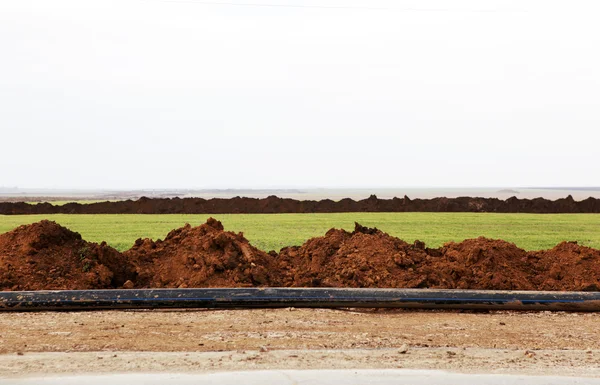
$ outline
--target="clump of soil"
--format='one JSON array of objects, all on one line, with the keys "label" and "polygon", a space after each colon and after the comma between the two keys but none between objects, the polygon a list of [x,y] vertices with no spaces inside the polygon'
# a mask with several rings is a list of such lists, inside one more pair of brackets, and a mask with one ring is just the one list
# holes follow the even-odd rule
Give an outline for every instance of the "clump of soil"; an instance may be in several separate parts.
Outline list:
[{"label": "clump of soil", "polygon": [[370,229],[355,223],[355,230],[351,233],[342,230],[330,229],[324,237],[313,238],[300,247],[292,247],[281,249],[278,260],[278,266],[283,275],[282,282],[285,286],[364,287],[490,289],[534,289],[528,278],[533,271],[528,261],[527,253],[513,244],[504,241],[481,238],[468,240],[458,243],[449,243],[439,249],[428,249],[420,240],[410,244],[375,229]]},{"label": "clump of soil", "polygon": [[201,287],[227,287],[272,286],[277,281],[272,268],[274,257],[254,247],[244,238],[242,233],[225,232],[220,221],[210,218],[206,223],[194,228],[187,224],[181,228],[171,231],[164,240],[137,239],[133,248],[124,253],[136,265],[138,275],[136,287],[170,288]]},{"label": "clump of soil", "polygon": [[600,291],[600,250],[578,245],[576,242],[562,242],[553,248],[548,250],[529,252],[530,257],[534,259],[539,274],[533,279],[537,290],[593,291]]},{"label": "clump of soil", "polygon": [[21,226],[9,232],[0,235],[0,290],[38,290],[61,289],[100,289],[120,287],[127,279],[135,279],[133,268],[125,261],[119,252],[103,243],[99,244],[84,241],[79,234],[50,221],[44,220],[37,223]]}]

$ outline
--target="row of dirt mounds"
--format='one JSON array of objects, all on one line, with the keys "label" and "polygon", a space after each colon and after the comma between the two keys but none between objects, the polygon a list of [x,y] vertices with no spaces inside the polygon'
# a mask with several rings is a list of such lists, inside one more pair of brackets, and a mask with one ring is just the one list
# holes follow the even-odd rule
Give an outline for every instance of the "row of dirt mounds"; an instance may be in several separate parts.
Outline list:
[{"label": "row of dirt mounds", "polygon": [[550,250],[527,252],[508,242],[484,238],[470,239],[458,243],[450,242],[439,248],[428,248],[420,241],[408,243],[374,228],[367,228],[357,224],[353,232],[331,228],[324,236],[311,239],[301,246],[283,248],[279,253],[262,251],[252,246],[242,234],[225,231],[220,222],[211,218],[206,223],[194,228],[188,225],[170,232],[164,240],[138,239],[130,250],[120,253],[107,245],[85,242],[80,235],[53,222],[45,221],[21,227],[0,236],[0,290],[144,288],[229,287],[267,286],[298,287],[435,288],[456,289],[600,291],[600,251],[565,241]]},{"label": "row of dirt mounds", "polygon": [[237,197],[229,199],[215,198],[211,199],[195,198],[149,198],[143,197],[135,201],[129,200],[113,202],[102,202],[85,204],[71,203],[56,206],[49,203],[32,204],[21,202],[0,202],[0,214],[9,215],[26,214],[200,214],[251,213],[323,213],[346,212],[486,212],[509,213],[600,213],[600,199],[590,197],[581,201],[575,201],[570,195],[564,199],[548,200],[543,198],[529,199],[520,199],[513,197],[507,199],[467,197],[451,198],[411,199],[406,196],[402,198],[380,199],[373,195],[366,199],[356,201],[348,198],[337,201],[327,199],[318,201],[286,199],[272,196],[263,199]]}]

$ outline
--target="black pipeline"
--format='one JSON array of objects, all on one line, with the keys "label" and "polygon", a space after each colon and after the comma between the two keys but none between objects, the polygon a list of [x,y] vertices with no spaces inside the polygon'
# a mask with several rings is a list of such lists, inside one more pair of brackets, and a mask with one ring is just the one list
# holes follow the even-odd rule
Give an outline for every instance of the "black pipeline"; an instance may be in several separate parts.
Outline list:
[{"label": "black pipeline", "polygon": [[561,292],[461,290],[411,289],[298,288],[202,288],[200,289],[158,289],[102,290],[16,291],[0,291],[0,311],[41,311],[121,309],[198,308],[216,309],[304,307],[311,308],[337,308],[341,307],[362,308],[394,308],[504,310],[600,311],[600,292]]}]

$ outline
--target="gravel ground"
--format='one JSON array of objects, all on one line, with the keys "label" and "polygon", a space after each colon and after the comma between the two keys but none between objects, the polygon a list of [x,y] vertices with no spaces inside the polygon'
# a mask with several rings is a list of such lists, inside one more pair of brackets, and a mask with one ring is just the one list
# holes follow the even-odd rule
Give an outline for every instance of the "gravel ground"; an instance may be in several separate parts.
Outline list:
[{"label": "gravel ground", "polygon": [[275,310],[125,311],[16,313],[0,313],[0,376],[8,377],[41,374],[170,371],[205,371],[261,369],[378,368],[444,369],[458,372],[542,374],[600,376],[600,314],[586,313],[549,313],[498,312],[484,313],[389,310],[365,310],[279,309]]}]

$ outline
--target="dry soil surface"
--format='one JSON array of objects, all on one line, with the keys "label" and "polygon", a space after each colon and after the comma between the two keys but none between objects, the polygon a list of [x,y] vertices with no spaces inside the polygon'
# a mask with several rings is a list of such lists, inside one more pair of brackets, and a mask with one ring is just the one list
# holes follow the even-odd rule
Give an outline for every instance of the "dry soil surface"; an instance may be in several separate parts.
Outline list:
[{"label": "dry soil surface", "polygon": [[95,373],[144,371],[196,372],[203,371],[272,369],[390,368],[441,369],[462,372],[510,373],[600,376],[600,314],[542,312],[538,313],[501,312],[481,313],[390,310],[353,310],[291,309],[274,310],[122,311],[15,313],[0,313],[0,377],[6,377],[52,373]]}]

